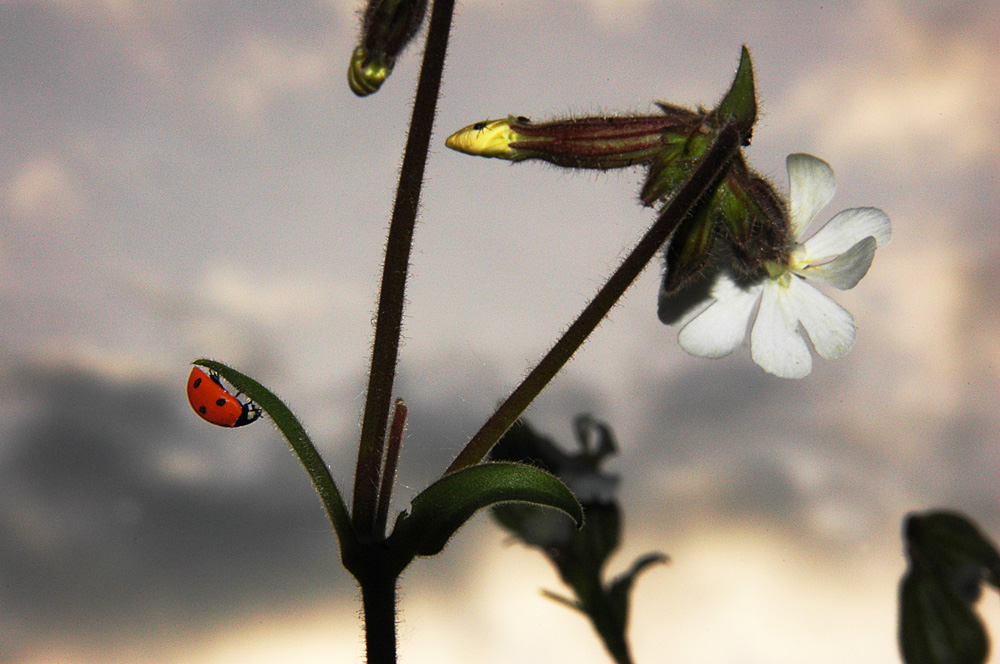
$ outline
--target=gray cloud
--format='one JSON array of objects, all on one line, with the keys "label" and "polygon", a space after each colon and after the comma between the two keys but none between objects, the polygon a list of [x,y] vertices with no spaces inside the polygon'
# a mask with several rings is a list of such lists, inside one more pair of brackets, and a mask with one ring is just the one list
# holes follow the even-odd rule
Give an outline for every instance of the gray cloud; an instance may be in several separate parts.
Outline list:
[{"label": "gray cloud", "polygon": [[[0,608],[5,624],[21,626],[5,638],[8,650],[46,638],[71,636],[76,643],[110,651],[126,650],[134,634],[176,646],[228,622],[233,615],[338,595],[353,601],[353,582],[339,566],[336,542],[306,476],[275,432],[260,424],[255,432],[214,430],[178,408],[177,390],[144,380],[118,384],[78,370],[53,371],[24,368],[15,382],[32,400],[35,414],[21,421],[4,445],[0,479],[6,497],[0,509]],[[255,449],[260,467],[236,478],[224,464],[238,462],[240,452],[219,449],[221,445]],[[191,476],[165,470],[164,457],[186,455]]]}]

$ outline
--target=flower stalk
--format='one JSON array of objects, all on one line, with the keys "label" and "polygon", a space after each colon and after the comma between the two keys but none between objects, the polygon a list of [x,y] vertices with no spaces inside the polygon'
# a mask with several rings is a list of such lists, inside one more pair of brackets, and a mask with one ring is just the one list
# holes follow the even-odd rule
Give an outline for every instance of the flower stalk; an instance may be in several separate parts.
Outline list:
[{"label": "flower stalk", "polygon": [[426,46],[389,230],[378,305],[371,365],[356,468],[352,515],[359,537],[381,539],[385,534],[375,532],[378,493],[383,465],[383,448],[398,354],[406,282],[414,228],[436,108],[455,0],[437,0],[434,4]]}]

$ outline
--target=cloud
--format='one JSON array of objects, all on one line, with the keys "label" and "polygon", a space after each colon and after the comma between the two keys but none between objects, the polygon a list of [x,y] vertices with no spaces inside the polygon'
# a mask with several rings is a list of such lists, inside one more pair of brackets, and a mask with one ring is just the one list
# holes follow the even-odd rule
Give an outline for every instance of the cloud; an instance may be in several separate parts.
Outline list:
[{"label": "cloud", "polygon": [[196,289],[209,308],[226,311],[236,318],[253,319],[275,325],[295,321],[295,325],[315,324],[316,320],[332,310],[347,309],[352,311],[370,306],[368,302],[361,298],[357,290],[343,283],[320,282],[310,275],[292,274],[263,277],[244,268],[215,263],[208,267]]},{"label": "cloud", "polygon": [[38,223],[51,229],[72,227],[88,213],[88,206],[81,186],[71,169],[64,161],[47,157],[36,157],[21,164],[4,187],[3,200],[12,213],[28,223]]},{"label": "cloud", "polygon": [[[937,168],[963,167],[975,161],[992,161],[1000,145],[1000,134],[997,130],[996,100],[1000,97],[1000,84],[995,74],[995,24],[991,19],[941,22],[938,17],[915,12],[910,5],[892,2],[872,4],[854,16],[851,39],[861,46],[816,63],[814,70],[795,83],[785,99],[772,107],[773,121],[816,136],[817,150],[838,161],[846,155],[876,152],[904,172],[922,171],[932,164]],[[967,12],[973,16],[990,10],[974,7]]]},{"label": "cloud", "polygon": [[0,508],[0,623],[17,626],[5,639],[7,648],[26,654],[41,640],[70,638],[78,649],[96,648],[111,660],[130,651],[128,634],[140,630],[149,636],[145,647],[177,648],[226,623],[231,615],[268,610],[288,602],[340,595],[353,600],[353,582],[339,567],[335,540],[306,476],[273,430],[265,425],[237,432],[211,428],[192,417],[179,418],[179,393],[154,382],[119,382],[72,369],[56,370],[25,366],[6,384],[4,398],[31,399],[34,414],[4,428],[6,438],[0,473],[5,498]]},{"label": "cloud", "polygon": [[341,70],[346,70],[346,58],[342,64],[335,54],[321,44],[304,44],[280,41],[270,36],[259,34],[246,34],[238,37],[224,56],[204,69],[204,91],[207,97],[221,104],[243,124],[256,125],[264,119],[264,112],[273,104],[298,94],[328,88],[333,79],[341,84]]}]

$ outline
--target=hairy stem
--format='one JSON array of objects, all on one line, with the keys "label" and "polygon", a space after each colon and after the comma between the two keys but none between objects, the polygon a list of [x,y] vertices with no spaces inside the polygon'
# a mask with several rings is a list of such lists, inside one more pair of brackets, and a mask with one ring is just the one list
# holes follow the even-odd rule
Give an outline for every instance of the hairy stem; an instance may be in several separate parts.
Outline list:
[{"label": "hairy stem", "polygon": [[355,529],[360,538],[381,539],[385,533],[375,533],[378,492],[381,481],[382,457],[400,339],[406,280],[415,222],[453,12],[455,0],[435,0],[427,40],[395,201],[387,244],[378,307],[368,388],[362,424],[355,478],[352,512]]},{"label": "hairy stem", "polygon": [[395,608],[397,575],[383,572],[367,576],[361,582],[366,638],[366,664],[396,664],[396,623]]},{"label": "hairy stem", "polygon": [[551,349],[474,436],[447,469],[448,473],[473,465],[481,461],[489,451],[579,348],[667,240],[672,232],[693,209],[708,189],[727,169],[740,144],[740,134],[734,125],[729,124],[720,131],[714,143],[696,169],[666,207],[653,225],[602,288]]}]

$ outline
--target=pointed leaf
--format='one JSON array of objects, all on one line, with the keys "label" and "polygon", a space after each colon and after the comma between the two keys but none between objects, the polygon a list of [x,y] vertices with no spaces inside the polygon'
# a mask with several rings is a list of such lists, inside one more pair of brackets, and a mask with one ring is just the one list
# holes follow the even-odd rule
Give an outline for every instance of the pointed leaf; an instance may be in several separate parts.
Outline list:
[{"label": "pointed leaf", "polygon": [[607,592],[611,605],[623,624],[627,624],[630,592],[638,575],[654,564],[665,564],[669,562],[669,557],[659,552],[653,552],[642,556],[635,561],[630,569],[617,577],[609,584]]},{"label": "pointed leaf", "polygon": [[260,407],[271,418],[307,471],[322,501],[337,535],[345,565],[350,569],[350,563],[356,551],[354,534],[345,504],[326,465],[301,424],[287,406],[275,395],[255,380],[219,362],[200,358],[193,363],[211,369],[223,377]]},{"label": "pointed leaf", "polygon": [[561,510],[573,518],[579,527],[583,521],[583,509],[571,492],[556,476],[531,466],[512,463],[485,463],[447,474],[422,492],[412,501],[410,513],[401,515],[389,540],[398,555],[411,555],[430,556],[439,553],[453,534],[479,509],[502,502],[526,502]]}]

